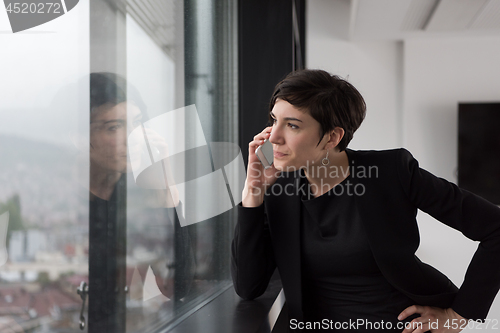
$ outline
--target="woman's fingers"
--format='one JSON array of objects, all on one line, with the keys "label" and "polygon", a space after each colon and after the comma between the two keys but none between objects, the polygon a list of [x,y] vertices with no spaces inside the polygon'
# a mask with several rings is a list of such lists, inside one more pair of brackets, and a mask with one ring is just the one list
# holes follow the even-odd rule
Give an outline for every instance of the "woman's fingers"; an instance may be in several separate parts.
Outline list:
[{"label": "woman's fingers", "polygon": [[167,143],[163,137],[155,131],[149,128],[145,128],[145,131],[147,135],[147,139],[150,146],[151,147],[155,149],[153,149],[155,152],[156,148],[160,153],[165,154],[163,155],[168,154],[168,147]]},{"label": "woman's fingers", "polygon": [[[264,144],[265,140],[269,138],[271,133],[272,127],[267,127],[262,131],[253,137],[255,138],[249,144],[249,155],[247,173],[247,177],[249,177],[259,181],[260,183],[265,182],[265,179],[270,177],[269,169],[265,170],[259,159],[257,157],[255,153],[258,147]],[[256,185],[253,181],[250,185]]]},{"label": "woman's fingers", "polygon": [[416,313],[421,314],[425,311],[425,307],[417,305],[412,305],[401,312],[398,317],[398,320],[403,320],[412,315]]},{"label": "woman's fingers", "polygon": [[266,139],[268,139],[270,136],[271,131],[272,127],[266,127],[262,132],[254,136],[254,140],[249,143],[249,152],[251,153],[255,153],[256,148],[264,143]]},{"label": "woman's fingers", "polygon": [[257,147],[263,144],[266,141],[263,139],[255,139],[249,143],[249,146],[252,147]]},{"label": "woman's fingers", "polygon": [[[425,307],[417,305],[412,305],[401,312],[398,317],[398,320],[402,321],[403,320],[415,314],[423,314],[425,311]],[[420,330],[424,324],[422,322],[422,317],[418,317],[413,320],[408,324],[406,324],[405,328],[402,333],[417,333],[424,332],[427,330],[421,331]]]},{"label": "woman's fingers", "polygon": [[258,134],[254,136],[254,140],[251,142],[259,142],[268,139],[270,136],[270,132],[271,134],[270,128],[266,128],[265,130]]},{"label": "woman's fingers", "polygon": [[270,135],[272,128],[273,127],[266,127],[262,132],[254,136],[254,140],[267,139]]},{"label": "woman's fingers", "polygon": [[428,331],[439,333],[446,332],[455,333],[459,332],[464,328],[458,327],[454,327],[448,323],[464,319],[450,308],[446,309],[435,307],[414,305],[405,309],[398,317],[399,320],[403,320],[414,314],[420,314],[420,317],[414,319],[405,329],[402,333],[422,333]]},{"label": "woman's fingers", "polygon": [[272,127],[273,126],[269,126],[265,128],[261,133],[271,133]]},{"label": "woman's fingers", "polygon": [[430,330],[430,327],[429,322],[424,322],[417,320],[419,318],[415,319],[410,323],[406,325],[409,327],[407,328],[402,332],[409,333],[424,333]]}]

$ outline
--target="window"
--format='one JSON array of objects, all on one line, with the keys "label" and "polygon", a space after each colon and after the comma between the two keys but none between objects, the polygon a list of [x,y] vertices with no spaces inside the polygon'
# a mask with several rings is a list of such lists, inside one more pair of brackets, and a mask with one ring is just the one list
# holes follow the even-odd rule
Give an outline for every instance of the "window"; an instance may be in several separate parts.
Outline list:
[{"label": "window", "polygon": [[[0,329],[7,327],[36,332],[81,332],[80,321],[84,318],[83,332],[165,332],[230,286],[229,249],[235,212],[231,208],[238,203],[243,165],[238,147],[237,80],[236,1],[168,0],[96,0],[82,1],[56,19],[25,31],[0,35],[2,47],[0,125]],[[0,22],[1,30],[11,30],[6,16]],[[83,298],[86,305],[81,317]]]}]

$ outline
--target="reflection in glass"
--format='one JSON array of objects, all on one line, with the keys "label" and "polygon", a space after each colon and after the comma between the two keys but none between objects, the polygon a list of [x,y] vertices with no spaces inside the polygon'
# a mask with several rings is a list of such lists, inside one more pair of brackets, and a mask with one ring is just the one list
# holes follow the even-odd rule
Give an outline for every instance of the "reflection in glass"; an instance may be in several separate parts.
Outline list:
[{"label": "reflection in glass", "polygon": [[36,27],[22,35],[0,33],[2,52],[0,88],[2,95],[0,103],[0,217],[8,211],[9,215],[4,251],[0,250],[0,258],[7,254],[7,261],[0,259],[0,331],[33,332],[59,332],[63,330],[79,332],[78,319],[81,302],[76,290],[81,281],[88,279],[88,132],[89,128],[88,83],[89,42],[88,3],[83,1],[68,14],[71,18],[67,20],[62,17],[45,26]]},{"label": "reflection in glass", "polygon": [[[92,73],[90,80],[91,111],[90,120],[90,160],[89,281],[89,332],[121,332],[140,328],[144,323],[142,316],[144,309],[154,308],[156,314],[160,306],[181,299],[186,293],[192,279],[193,261],[187,229],[181,229],[177,238],[173,237],[175,227],[179,224],[174,208],[180,204],[174,185],[158,190],[143,189],[136,187],[133,181],[127,187],[127,174],[133,163],[135,145],[128,145],[130,132],[136,129],[147,135],[151,144],[163,154],[169,149],[159,133],[142,125],[143,119],[147,118],[145,105],[138,91],[118,75],[110,73]],[[174,260],[173,250],[175,241],[180,243],[182,256],[180,260]],[[168,170],[168,158],[160,162]],[[131,192],[133,196],[127,201],[127,192]],[[152,234],[148,232],[152,224],[155,230]],[[132,221],[128,234],[127,221]]]},{"label": "reflection in glass", "polygon": [[[53,32],[13,36],[0,33],[0,42],[6,51],[2,55],[2,100],[0,106],[0,216],[8,212],[8,223],[0,219],[0,332],[6,328],[29,332],[82,332],[79,327],[82,299],[76,291],[82,282],[89,284],[87,304],[83,312],[86,322],[83,332],[155,332],[168,329],[230,286],[229,265],[229,248],[234,218],[232,209],[216,216],[207,210],[188,207],[186,197],[193,200],[192,207],[201,207],[208,193],[195,186],[181,195],[169,180],[169,171],[185,181],[203,173],[203,168],[215,173],[234,159],[233,148],[222,148],[223,166],[205,163],[195,154],[182,157],[184,167],[172,171],[166,158],[156,159],[170,149],[185,151],[190,139],[188,130],[195,120],[192,115],[183,116],[182,125],[155,128],[146,124],[149,120],[189,105],[196,105],[199,126],[207,156],[214,156],[214,142],[237,143],[236,64],[236,1],[178,1],[97,0],[79,3],[64,19],[52,21]],[[163,169],[170,187],[140,187],[131,171],[135,146],[129,142],[130,133],[138,128],[157,150],[151,150],[152,158]],[[238,184],[238,176],[225,169],[226,176],[220,190],[233,198],[227,209],[238,203],[227,191]],[[204,218],[188,226],[181,226],[180,219],[191,216]],[[175,146],[165,145],[166,134],[175,137]]]}]

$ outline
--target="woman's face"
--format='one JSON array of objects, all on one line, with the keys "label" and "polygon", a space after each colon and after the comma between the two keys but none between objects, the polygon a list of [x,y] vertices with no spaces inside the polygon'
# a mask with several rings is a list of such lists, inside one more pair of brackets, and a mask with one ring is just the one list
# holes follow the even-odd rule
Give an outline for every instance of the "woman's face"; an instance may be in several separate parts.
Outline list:
[{"label": "woman's face", "polygon": [[278,99],[275,104],[271,112],[271,116],[274,120],[271,134],[269,141],[273,144],[274,156],[274,166],[281,171],[294,171],[303,168],[307,168],[320,165],[321,161],[326,155],[325,146],[328,140],[329,135],[325,135],[322,139],[319,145],[318,144],[320,137],[320,124],[306,112],[301,111],[286,101]]},{"label": "woman's face", "polygon": [[97,167],[105,171],[125,173],[130,163],[127,157],[127,137],[131,130],[140,125],[142,117],[141,113],[138,107],[131,103],[123,102],[113,106],[109,104],[102,105],[94,110],[91,115],[90,134],[90,160],[93,167]]}]

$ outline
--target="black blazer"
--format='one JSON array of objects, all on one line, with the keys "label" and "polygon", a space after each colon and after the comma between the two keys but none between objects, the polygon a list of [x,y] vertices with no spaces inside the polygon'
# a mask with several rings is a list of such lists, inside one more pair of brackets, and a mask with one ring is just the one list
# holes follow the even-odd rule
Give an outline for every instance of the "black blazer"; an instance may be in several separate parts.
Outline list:
[{"label": "black blazer", "polygon": [[[413,156],[405,149],[382,151],[361,151],[347,150],[351,174],[351,193],[357,190],[355,197],[375,260],[387,281],[418,304],[445,308],[451,307],[466,319],[485,319],[500,286],[500,208],[444,179],[439,178],[420,168]],[[299,173],[284,173],[267,192],[263,206],[252,208],[238,207],[238,220],[232,245],[232,274],[235,291],[244,299],[254,299],[264,292],[275,269],[279,270],[291,318],[302,319],[301,265],[300,240],[300,218]],[[443,273],[420,261],[415,255],[420,241],[416,218],[417,209],[424,211],[443,223],[462,232],[465,236],[480,243],[467,271],[464,282],[459,290]]]}]

